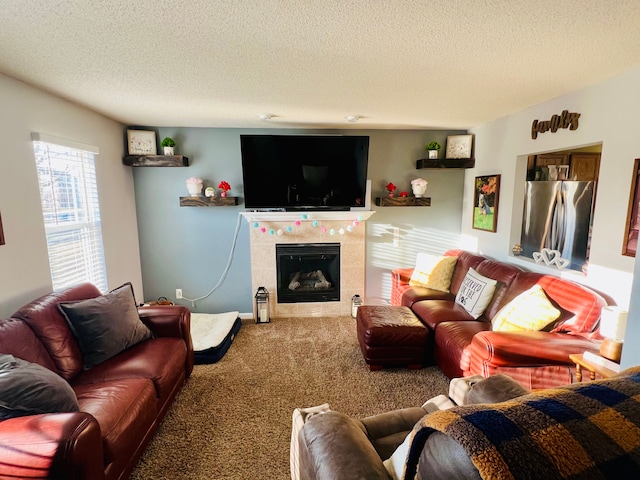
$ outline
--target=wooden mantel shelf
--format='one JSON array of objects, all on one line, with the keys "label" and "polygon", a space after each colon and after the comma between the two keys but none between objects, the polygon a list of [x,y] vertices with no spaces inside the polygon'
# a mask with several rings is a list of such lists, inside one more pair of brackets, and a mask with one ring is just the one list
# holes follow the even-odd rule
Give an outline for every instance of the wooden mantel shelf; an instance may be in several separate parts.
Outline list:
[{"label": "wooden mantel shelf", "polygon": [[424,207],[431,206],[431,197],[426,197],[418,198],[411,196],[405,197],[378,197],[374,200],[377,206],[391,206],[395,207],[410,206],[422,206]]},{"label": "wooden mantel shelf", "polygon": [[180,197],[180,207],[198,207],[221,206],[233,206],[238,205],[238,197],[233,197],[229,196],[225,197],[215,196],[217,197],[193,196],[189,196],[185,197]]},{"label": "wooden mantel shelf", "polygon": [[162,155],[127,155],[123,157],[123,164],[128,166],[143,167],[189,167],[189,158],[181,155],[168,156]]}]

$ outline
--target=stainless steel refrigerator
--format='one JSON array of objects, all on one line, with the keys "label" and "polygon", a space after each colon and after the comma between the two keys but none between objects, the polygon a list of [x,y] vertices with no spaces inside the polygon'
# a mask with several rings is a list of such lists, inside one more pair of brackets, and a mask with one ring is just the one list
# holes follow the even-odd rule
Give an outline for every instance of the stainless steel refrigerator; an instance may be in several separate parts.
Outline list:
[{"label": "stainless steel refrigerator", "polygon": [[521,243],[523,256],[532,257],[533,252],[538,252],[545,248],[561,251],[561,257],[570,261],[568,268],[580,271],[587,260],[590,240],[591,220],[595,185],[594,181],[527,181],[526,186]]}]

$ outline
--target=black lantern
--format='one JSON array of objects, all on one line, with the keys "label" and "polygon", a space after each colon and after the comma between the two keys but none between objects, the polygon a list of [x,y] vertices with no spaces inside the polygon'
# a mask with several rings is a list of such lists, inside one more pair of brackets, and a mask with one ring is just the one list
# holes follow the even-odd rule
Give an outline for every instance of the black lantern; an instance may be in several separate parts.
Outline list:
[{"label": "black lantern", "polygon": [[269,302],[269,291],[263,286],[259,287],[255,295],[256,322],[257,323],[270,323]]}]

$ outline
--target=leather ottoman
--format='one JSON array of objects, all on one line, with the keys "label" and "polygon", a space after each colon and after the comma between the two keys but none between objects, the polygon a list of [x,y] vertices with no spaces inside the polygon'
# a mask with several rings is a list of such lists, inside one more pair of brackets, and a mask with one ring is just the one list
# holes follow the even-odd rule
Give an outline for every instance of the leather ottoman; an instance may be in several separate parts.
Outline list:
[{"label": "leather ottoman", "polygon": [[365,361],[369,366],[370,370],[378,370],[390,366],[406,366],[411,369],[421,369],[425,361],[428,340],[430,331],[413,313],[410,308],[403,306],[365,306],[358,307],[356,320],[358,341]]}]

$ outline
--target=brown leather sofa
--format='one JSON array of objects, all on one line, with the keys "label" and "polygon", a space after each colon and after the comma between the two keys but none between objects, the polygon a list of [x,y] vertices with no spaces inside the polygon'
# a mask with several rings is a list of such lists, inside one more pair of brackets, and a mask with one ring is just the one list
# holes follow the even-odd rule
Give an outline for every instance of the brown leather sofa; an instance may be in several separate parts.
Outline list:
[{"label": "brown leather sofa", "polygon": [[[479,374],[485,377],[500,373],[508,375],[529,389],[541,389],[570,383],[574,380],[575,367],[569,358],[570,353],[598,352],[601,338],[598,332],[600,313],[606,302],[599,294],[579,284],[550,275],[524,271],[517,266],[461,250],[449,250],[443,255],[459,257],[451,280],[450,293],[409,284],[413,268],[400,268],[392,271],[392,304],[408,306],[431,331],[430,342],[426,356],[434,361],[449,378]],[[560,318],[541,331],[505,332],[491,331],[491,320],[502,307],[535,284],[540,285],[549,299],[561,312]],[[498,281],[492,300],[482,315],[476,320],[463,308],[454,301],[469,267],[484,276]]]},{"label": "brown leather sofa", "polygon": [[68,413],[47,413],[0,420],[0,478],[113,480],[128,478],[162,419],[193,369],[193,350],[190,333],[190,311],[182,306],[145,307],[139,310],[140,319],[153,332],[153,337],[143,341],[97,365],[85,370],[79,345],[58,307],[58,303],[96,298],[101,295],[94,285],[84,284],[45,295],[20,308],[10,319],[0,320],[0,352],[40,365],[62,377],[73,388],[80,411]]}]

